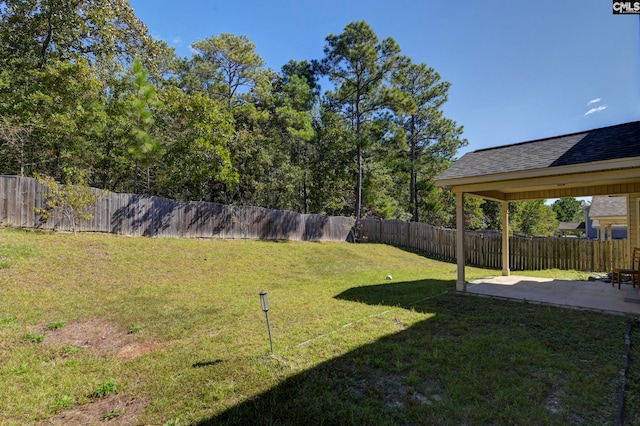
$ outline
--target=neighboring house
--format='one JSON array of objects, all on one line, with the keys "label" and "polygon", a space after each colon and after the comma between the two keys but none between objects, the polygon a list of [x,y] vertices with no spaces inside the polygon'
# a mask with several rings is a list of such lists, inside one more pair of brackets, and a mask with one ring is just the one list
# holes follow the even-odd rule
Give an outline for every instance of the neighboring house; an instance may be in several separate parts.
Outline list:
[{"label": "neighboring house", "polygon": [[604,240],[615,239],[627,239],[627,196],[593,196],[591,205],[586,208],[587,234],[587,238]]},{"label": "neighboring house", "polygon": [[559,222],[558,229],[562,237],[566,237],[568,233],[571,236],[584,235],[585,231],[585,222]]}]

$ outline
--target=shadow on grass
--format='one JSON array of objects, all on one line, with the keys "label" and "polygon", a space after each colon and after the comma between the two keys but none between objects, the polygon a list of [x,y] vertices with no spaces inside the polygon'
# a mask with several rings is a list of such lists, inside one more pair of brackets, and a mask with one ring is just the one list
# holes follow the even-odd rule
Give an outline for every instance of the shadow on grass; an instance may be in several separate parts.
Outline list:
[{"label": "shadow on grass", "polygon": [[351,288],[335,296],[336,299],[346,300],[374,305],[384,305],[400,307],[409,307],[413,304],[426,298],[437,296],[448,290],[455,290],[455,280],[440,280],[428,279],[424,280],[401,282],[395,282],[391,280],[384,284],[370,285]]},{"label": "shadow on grass", "polygon": [[[430,315],[429,319],[404,327],[391,317],[380,318],[398,323],[400,330],[286,379],[276,386],[199,424],[205,425],[288,425],[505,424],[561,424],[608,423],[613,417],[614,407],[608,403],[609,396],[615,394],[618,355],[622,355],[622,343],[614,331],[625,322],[617,317],[470,297],[445,291],[453,286],[452,281],[425,280],[412,282],[390,283],[351,288],[335,298],[377,305],[404,306],[419,299],[410,309]],[[314,347],[327,341],[320,339],[299,350],[314,351]]]}]

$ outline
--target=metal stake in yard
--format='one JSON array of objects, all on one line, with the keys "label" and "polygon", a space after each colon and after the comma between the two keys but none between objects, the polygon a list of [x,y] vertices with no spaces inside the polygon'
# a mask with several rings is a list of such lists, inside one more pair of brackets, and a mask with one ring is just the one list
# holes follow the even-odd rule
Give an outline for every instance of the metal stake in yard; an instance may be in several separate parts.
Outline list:
[{"label": "metal stake in yard", "polygon": [[260,295],[261,305],[262,309],[265,313],[269,337],[271,352],[272,357],[274,354],[272,336],[270,327],[268,311],[269,311],[269,304],[266,290],[259,293],[261,294]]}]

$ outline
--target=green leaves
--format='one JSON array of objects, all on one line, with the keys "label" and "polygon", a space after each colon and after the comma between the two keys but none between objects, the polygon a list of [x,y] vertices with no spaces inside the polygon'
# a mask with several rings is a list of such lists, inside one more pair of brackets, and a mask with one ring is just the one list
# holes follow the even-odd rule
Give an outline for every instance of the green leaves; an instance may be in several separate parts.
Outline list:
[{"label": "green leaves", "polygon": [[585,220],[585,202],[574,198],[562,198],[557,200],[553,203],[552,208],[556,215],[558,221],[569,222],[580,222]]},{"label": "green leaves", "polygon": [[76,183],[73,183],[71,176],[67,176],[66,185],[60,185],[51,177],[37,175],[36,178],[42,187],[43,205],[35,209],[35,213],[39,214],[43,220],[50,218],[67,220],[75,234],[78,226],[82,220],[89,220],[93,218],[93,212],[96,202],[104,193],[93,189],[86,186],[86,180],[83,173],[79,173],[76,179]]},{"label": "green leaves", "polygon": [[[87,185],[123,192],[145,193],[180,199],[216,201],[227,204],[243,204],[313,213],[372,215],[393,218],[417,218],[437,203],[427,199],[434,190],[417,194],[456,152],[463,128],[444,118],[441,109],[448,87],[430,67],[412,65],[392,38],[380,39],[364,20],[347,24],[341,34],[327,36],[324,58],[287,62],[279,73],[267,68],[249,37],[224,33],[193,42],[194,58],[179,58],[165,42],[154,40],[125,0],[3,0],[0,21],[0,172],[30,176],[38,173],[64,183],[68,170],[84,173]],[[321,96],[320,77],[325,76],[329,91]],[[409,119],[417,125],[409,129]]]},{"label": "green leaves", "polygon": [[264,62],[260,56],[255,52],[255,45],[245,36],[237,36],[227,33],[223,33],[218,36],[214,36],[193,43],[192,47],[195,51],[193,61],[193,80],[197,87],[205,89],[213,97],[226,103],[231,106],[237,101],[236,97],[240,88],[245,87],[249,88],[253,86]]},{"label": "green leaves", "polygon": [[513,228],[514,233],[521,233],[531,236],[552,236],[557,229],[558,221],[552,208],[544,203],[544,200],[535,200],[531,201],[510,202],[510,224]]}]

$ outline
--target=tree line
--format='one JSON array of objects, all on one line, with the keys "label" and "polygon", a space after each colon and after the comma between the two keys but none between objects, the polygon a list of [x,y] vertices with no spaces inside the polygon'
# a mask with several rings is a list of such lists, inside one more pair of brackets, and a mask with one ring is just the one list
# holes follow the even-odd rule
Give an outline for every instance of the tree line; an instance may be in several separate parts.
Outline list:
[{"label": "tree line", "polygon": [[[195,200],[333,215],[421,221],[451,227],[455,222],[455,203],[451,192],[435,187],[432,180],[452,163],[460,148],[467,145],[462,126],[443,114],[450,86],[432,67],[407,57],[391,37],[380,39],[366,21],[350,22],[339,35],[329,34],[324,41],[324,57],[286,62],[279,71],[268,68],[247,36],[222,33],[192,43],[192,57],[181,57],[163,41],[154,39],[126,0],[0,0],[0,174],[45,175],[60,181],[79,181],[106,190],[147,194],[182,200]],[[499,217],[489,203],[469,198],[466,205],[468,226],[475,230],[499,226]]]}]

